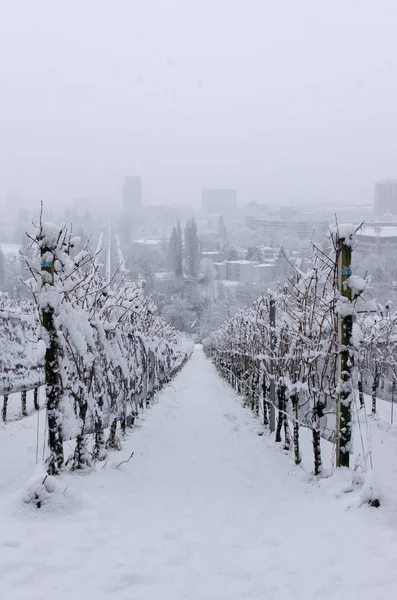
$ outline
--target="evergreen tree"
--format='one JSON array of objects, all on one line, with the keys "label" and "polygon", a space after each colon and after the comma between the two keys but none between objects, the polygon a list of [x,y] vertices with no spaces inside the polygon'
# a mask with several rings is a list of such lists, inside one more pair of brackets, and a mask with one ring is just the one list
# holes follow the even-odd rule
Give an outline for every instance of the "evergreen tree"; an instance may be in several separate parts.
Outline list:
[{"label": "evergreen tree", "polygon": [[183,278],[183,243],[181,226],[179,220],[177,224],[178,225],[173,228],[168,248],[168,261],[169,267],[175,274],[177,278]]},{"label": "evergreen tree", "polygon": [[199,240],[197,234],[197,225],[196,220],[193,218],[187,222],[184,235],[185,239],[185,253],[187,268],[188,275],[193,278],[197,278],[199,273],[200,263],[200,245]]},{"label": "evergreen tree", "polygon": [[262,260],[262,255],[260,249],[256,246],[252,246],[247,249],[246,256],[246,260],[252,261],[256,261],[261,262]]},{"label": "evergreen tree", "polygon": [[230,247],[227,254],[227,261],[234,261],[239,260],[239,256],[237,251],[234,247]]}]

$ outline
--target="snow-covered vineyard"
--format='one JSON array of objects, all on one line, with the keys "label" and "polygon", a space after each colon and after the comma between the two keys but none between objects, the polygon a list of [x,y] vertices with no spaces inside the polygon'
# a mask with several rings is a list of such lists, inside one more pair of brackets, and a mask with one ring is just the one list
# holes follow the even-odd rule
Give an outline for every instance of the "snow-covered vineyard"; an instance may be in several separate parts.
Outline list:
[{"label": "snow-covered vineyard", "polygon": [[[14,600],[58,598],[140,600],[216,598],[220,600],[273,598],[277,600],[335,599],[372,600],[382,595],[394,598],[397,582],[394,565],[397,548],[395,501],[397,494],[397,468],[393,458],[397,452],[397,429],[388,425],[389,405],[379,400],[378,415],[370,418],[375,469],[382,492],[381,509],[370,508],[365,501],[361,473],[342,469],[331,477],[313,478],[310,456],[311,437],[309,429],[301,430],[302,465],[295,467],[292,456],[271,440],[258,419],[243,404],[243,400],[219,376],[199,346],[170,386],[166,386],[130,434],[124,437],[122,452],[110,453],[83,477],[80,471],[66,471],[60,478],[47,477],[43,504],[39,510],[30,502],[31,494],[46,477],[40,466],[33,477],[38,424],[40,459],[44,433],[44,411],[0,429],[0,507],[2,518],[0,529],[0,596]],[[333,461],[333,444],[321,439],[324,470],[330,474]],[[74,448],[65,443],[65,451],[71,457]],[[371,409],[370,397],[365,396],[369,413]]]},{"label": "snow-covered vineyard", "polygon": [[[2,418],[5,423],[10,416],[8,408],[10,394],[21,391],[21,410],[19,416],[28,416],[27,391],[34,390],[34,409],[40,409],[38,389],[45,382],[47,391],[46,408],[48,432],[48,452],[46,463],[49,474],[59,473],[65,463],[63,443],[73,439],[75,448],[69,467],[79,469],[92,465],[92,461],[105,459],[108,450],[120,447],[119,430],[125,432],[157,391],[175,375],[191,353],[191,345],[155,314],[155,308],[151,300],[144,297],[142,286],[137,284],[112,285],[111,279],[100,274],[96,258],[86,247],[77,254],[73,252],[75,241],[68,229],[41,223],[25,257],[31,276],[27,284],[32,293],[33,302],[19,305],[4,296],[0,313],[2,352],[0,356],[1,378],[1,392],[3,396]],[[15,397],[11,413],[15,418]]]},{"label": "snow-covered vineyard", "polygon": [[397,147],[394,125],[397,121],[397,1],[187,0],[0,0],[0,600],[380,600],[397,598]]},{"label": "snow-covered vineyard", "polygon": [[175,599],[227,598],[370,599],[397,591],[393,560],[397,550],[397,533],[394,506],[397,500],[397,431],[394,421],[394,399],[397,370],[397,313],[364,301],[365,282],[351,274],[350,263],[354,232],[338,230],[333,235],[334,247],[329,256],[315,248],[311,268],[305,272],[296,265],[290,282],[262,296],[251,306],[237,313],[197,346],[159,318],[141,283],[129,283],[100,270],[97,255],[86,246],[76,253],[72,231],[40,222],[25,257],[32,301],[17,302],[0,296],[0,392],[2,396],[2,424],[0,430],[0,509],[4,519],[0,532],[0,597],[18,600],[58,598]]},{"label": "snow-covered vineyard", "polygon": [[[315,475],[322,474],[321,437],[335,444],[335,466],[350,466],[364,472],[371,471],[372,453],[368,422],[363,421],[357,440],[351,435],[354,422],[360,423],[360,410],[364,415],[364,391],[372,395],[371,415],[377,414],[377,396],[390,400],[390,420],[393,424],[395,384],[397,379],[397,314],[387,306],[383,307],[363,300],[365,281],[351,274],[350,265],[342,265],[343,249],[335,244],[334,251],[329,256],[314,247],[313,267],[304,273],[297,265],[289,284],[260,297],[253,306],[237,313],[205,341],[206,354],[214,360],[220,374],[240,393],[244,395],[246,403],[275,434],[275,442],[282,442],[285,450],[292,450],[297,466],[301,463],[300,433],[303,427],[309,429],[312,437],[313,471]],[[355,444],[359,449],[359,465],[350,463]],[[355,237],[352,231],[348,236],[350,251]],[[373,503],[378,506],[377,490],[374,491]]]}]

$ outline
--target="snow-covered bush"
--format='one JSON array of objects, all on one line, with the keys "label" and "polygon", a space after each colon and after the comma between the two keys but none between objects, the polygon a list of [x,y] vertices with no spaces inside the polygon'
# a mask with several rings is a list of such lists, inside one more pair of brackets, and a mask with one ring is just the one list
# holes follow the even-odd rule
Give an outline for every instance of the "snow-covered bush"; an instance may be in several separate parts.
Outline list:
[{"label": "snow-covered bush", "polygon": [[21,498],[24,503],[43,510],[53,513],[57,513],[65,511],[69,513],[72,507],[80,505],[81,500],[76,492],[61,484],[60,480],[53,476],[49,475],[43,465],[37,465],[35,471],[32,476],[26,483],[21,493]]},{"label": "snow-covered bush", "polygon": [[4,294],[0,294],[0,391],[5,394],[39,385],[43,380],[43,357],[37,337],[37,326],[38,322],[33,305],[27,302],[17,302]]},{"label": "snow-covered bush", "polygon": [[394,400],[396,393],[397,371],[397,312],[390,306],[385,307],[378,305],[373,312],[360,315],[355,326],[357,353],[356,364],[358,371],[358,379],[361,403],[363,404],[363,391],[372,395],[372,413],[376,414],[376,396],[389,400]]}]

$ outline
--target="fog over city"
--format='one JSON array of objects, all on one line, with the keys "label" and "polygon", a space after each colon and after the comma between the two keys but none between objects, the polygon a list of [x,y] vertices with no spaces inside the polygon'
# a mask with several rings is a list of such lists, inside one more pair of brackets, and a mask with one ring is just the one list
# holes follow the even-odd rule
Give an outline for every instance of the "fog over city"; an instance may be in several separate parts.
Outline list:
[{"label": "fog over city", "polygon": [[120,196],[122,178],[129,172],[143,177],[146,204],[199,204],[204,187],[229,187],[238,189],[240,202],[264,202],[274,204],[371,204],[374,181],[395,175],[397,159],[395,107],[397,99],[397,42],[395,31],[397,9],[394,0],[306,1],[172,0],[94,0],[55,2],[48,0],[2,0],[0,7],[0,196],[3,206],[10,191],[24,204],[66,205],[76,197],[91,197],[95,203],[114,205]]},{"label": "fog over city", "polygon": [[261,293],[288,280],[297,264],[306,271],[313,265],[312,243],[328,253],[330,246],[329,230],[337,221],[362,225],[353,259],[358,275],[368,277],[366,294],[380,302],[397,298],[397,269],[392,255],[397,247],[397,159],[395,107],[397,103],[397,42],[394,32],[397,7],[385,0],[375,5],[372,1],[320,3],[312,0],[275,2],[224,0],[196,2],[172,0],[55,2],[3,1],[0,7],[0,201],[4,211],[0,226],[0,278],[3,292],[14,298],[30,297],[22,282],[27,274],[20,257],[43,205],[43,220],[71,225],[80,238],[80,249],[87,243],[98,256],[103,277],[143,283],[146,297],[153,297],[160,315],[176,328],[200,339],[240,308],[254,301]]}]

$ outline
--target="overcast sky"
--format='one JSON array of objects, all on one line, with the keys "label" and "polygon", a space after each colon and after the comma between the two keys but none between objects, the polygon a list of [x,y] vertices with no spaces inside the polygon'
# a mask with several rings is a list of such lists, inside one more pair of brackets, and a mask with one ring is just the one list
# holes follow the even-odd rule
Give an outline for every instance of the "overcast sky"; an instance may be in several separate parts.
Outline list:
[{"label": "overcast sky", "polygon": [[146,203],[199,202],[202,186],[237,187],[240,201],[311,202],[343,203],[350,202],[372,203],[374,180],[397,175],[397,2],[393,0],[0,0],[0,200],[10,189],[20,192],[27,201],[68,201],[79,195],[119,201],[124,174],[140,174],[143,179],[144,199]]}]

